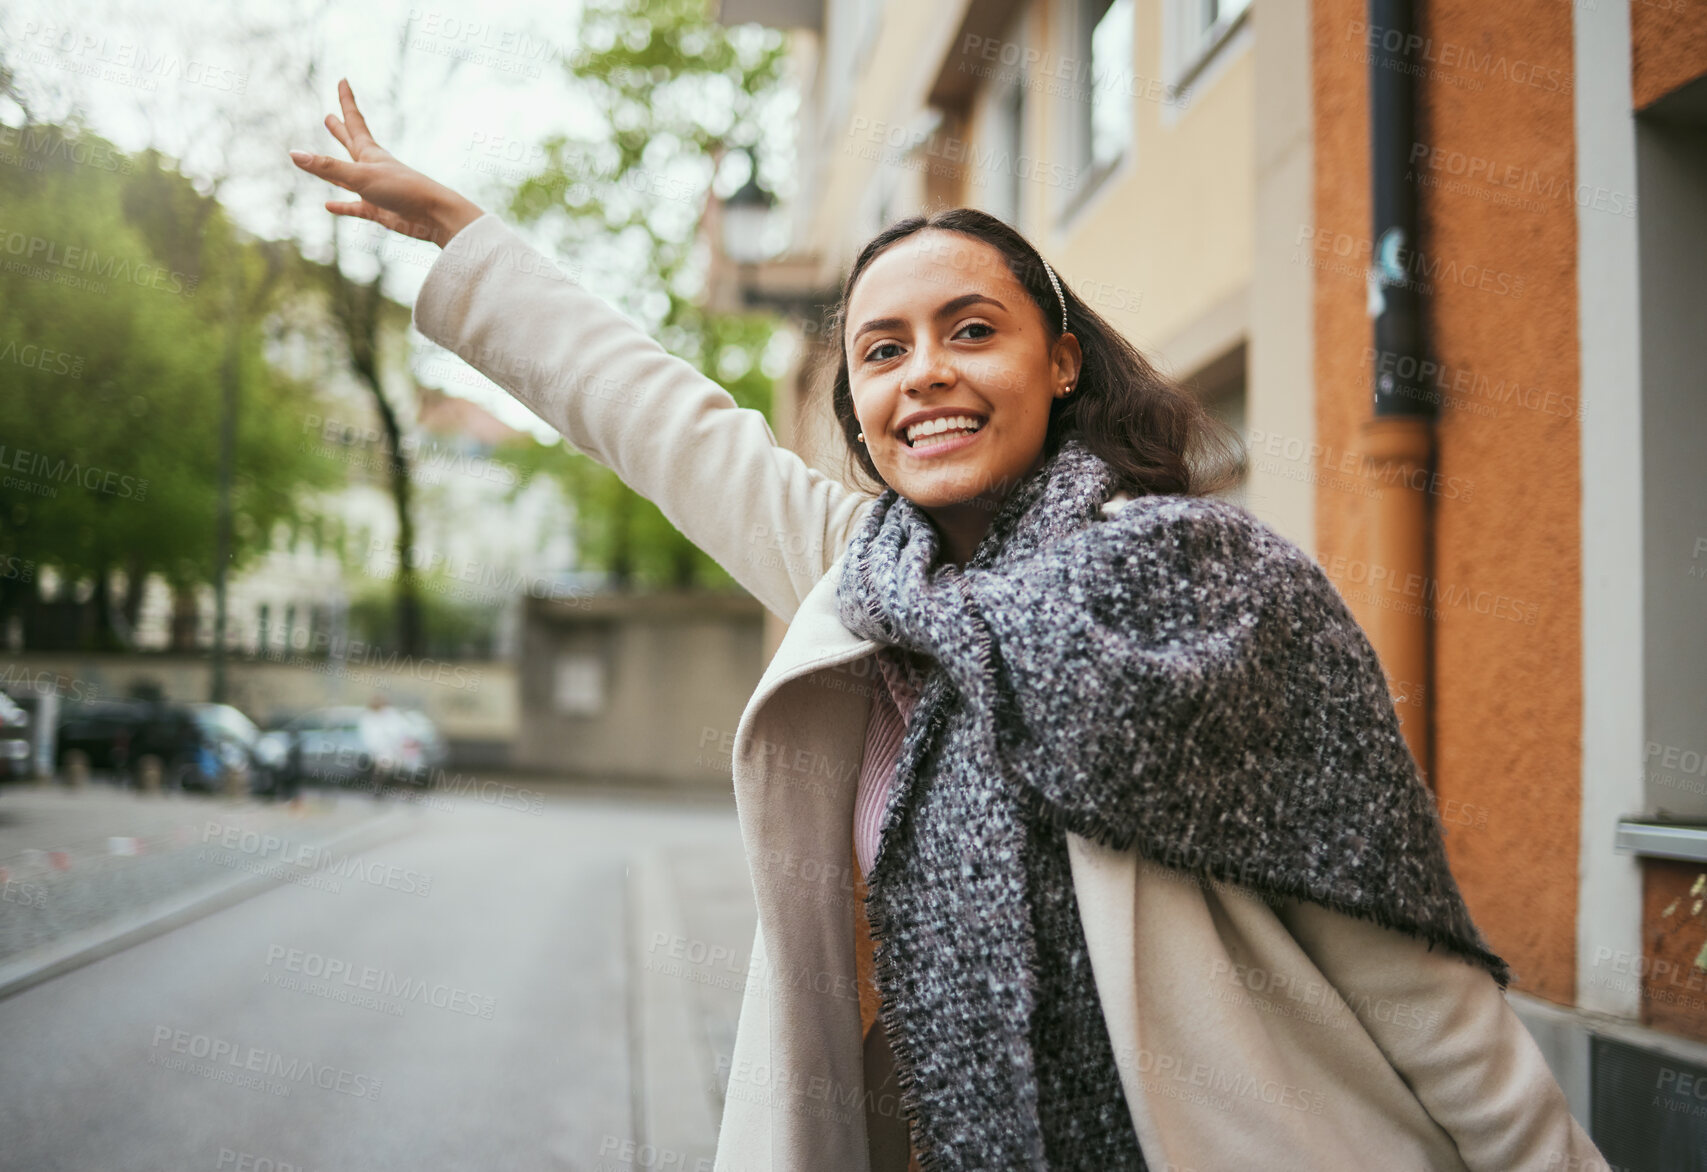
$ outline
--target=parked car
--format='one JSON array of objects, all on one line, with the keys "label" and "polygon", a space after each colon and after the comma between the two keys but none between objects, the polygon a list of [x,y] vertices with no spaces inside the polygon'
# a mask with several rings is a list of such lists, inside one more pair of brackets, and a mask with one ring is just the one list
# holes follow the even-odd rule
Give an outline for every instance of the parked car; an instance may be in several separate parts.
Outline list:
[{"label": "parked car", "polygon": [[30,714],[9,695],[0,690],[0,778],[29,777],[33,772],[31,757],[32,751]]},{"label": "parked car", "polygon": [[185,770],[176,783],[194,788],[213,790],[223,785],[226,770],[246,768],[249,776],[249,790],[254,795],[273,796],[277,787],[277,772],[261,755],[259,749],[262,733],[252,720],[237,708],[227,704],[197,703],[188,706],[198,732],[198,750],[195,756],[195,770]]},{"label": "parked car", "polygon": [[163,702],[128,699],[103,699],[67,703],[60,714],[55,761],[56,767],[62,768],[71,752],[83,752],[91,769],[108,770],[123,777],[132,777],[137,763],[144,755],[158,755],[167,766],[183,758],[194,743],[193,718],[185,708]]},{"label": "parked car", "polygon": [[225,704],[189,704],[128,699],[90,701],[67,704],[59,725],[56,764],[63,769],[67,755],[74,750],[85,753],[91,768],[109,770],[133,784],[139,784],[138,770],[143,757],[153,755],[162,762],[162,788],[213,792],[223,788],[230,770],[248,768],[250,792],[269,795],[274,789],[277,777],[255,753],[260,732],[240,710]]},{"label": "parked car", "polygon": [[257,752],[287,787],[309,781],[344,787],[380,788],[390,779],[424,787],[447,756],[444,740],[425,713],[386,706],[335,706],[314,710],[288,720],[263,734]]}]

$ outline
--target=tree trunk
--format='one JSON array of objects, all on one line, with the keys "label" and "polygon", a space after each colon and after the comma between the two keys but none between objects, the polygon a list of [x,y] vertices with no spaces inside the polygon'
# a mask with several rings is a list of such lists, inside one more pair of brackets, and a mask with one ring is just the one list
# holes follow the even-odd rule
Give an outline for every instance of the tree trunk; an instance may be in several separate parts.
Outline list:
[{"label": "tree trunk", "polygon": [[619,494],[612,520],[612,537],[609,564],[611,580],[616,590],[626,592],[631,588],[634,572],[633,498],[631,494]]},{"label": "tree trunk", "polygon": [[415,559],[411,469],[396,412],[386,396],[379,370],[379,315],[383,302],[383,265],[370,282],[360,285],[346,278],[339,267],[334,232],[334,258],[327,270],[334,311],[348,343],[352,368],[370,392],[381,421],[388,449],[388,477],[398,519],[399,558],[394,580],[398,650],[407,656],[423,655],[424,634],[418,579],[413,563]]},{"label": "tree trunk", "polygon": [[412,657],[424,654],[424,632],[415,562],[415,536],[412,505],[412,486],[408,456],[401,447],[400,431],[394,414],[376,389],[391,455],[388,466],[398,522],[399,556],[395,579],[398,645],[401,652]]},{"label": "tree trunk", "polygon": [[684,539],[674,543],[672,558],[672,586],[679,590],[689,590],[694,586],[695,576],[695,568],[694,547]]},{"label": "tree trunk", "polygon": [[140,610],[145,592],[147,574],[142,565],[140,556],[133,556],[126,570],[126,588],[121,604],[122,616],[132,632],[137,630],[140,619]]},{"label": "tree trunk", "polygon": [[192,652],[196,650],[198,615],[194,586],[185,584],[172,584],[172,612],[169,645],[173,652]]}]

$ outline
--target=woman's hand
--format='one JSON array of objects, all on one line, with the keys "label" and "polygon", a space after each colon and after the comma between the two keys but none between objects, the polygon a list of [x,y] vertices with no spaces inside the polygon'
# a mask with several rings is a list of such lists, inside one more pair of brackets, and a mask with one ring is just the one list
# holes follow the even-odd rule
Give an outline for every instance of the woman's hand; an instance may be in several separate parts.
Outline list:
[{"label": "woman's hand", "polygon": [[355,102],[348,80],[339,79],[339,96],[345,119],[328,114],[324,124],[352,156],[351,163],[294,149],[289,154],[299,168],[362,196],[359,201],[327,201],[324,206],[332,213],[366,218],[412,238],[431,240],[443,248],[458,231],[482,215],[484,210],[452,190],[403,164],[375,142]]}]

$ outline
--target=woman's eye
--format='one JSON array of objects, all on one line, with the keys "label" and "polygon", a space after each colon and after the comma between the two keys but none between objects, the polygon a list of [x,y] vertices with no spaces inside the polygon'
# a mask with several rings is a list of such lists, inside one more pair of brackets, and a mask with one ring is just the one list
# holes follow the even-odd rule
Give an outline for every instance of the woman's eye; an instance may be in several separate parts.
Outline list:
[{"label": "woman's eye", "polygon": [[[978,322],[970,322],[963,325],[956,333],[956,337],[970,329],[980,329],[988,332],[977,337],[988,337],[996,332],[994,328],[986,323]],[[898,345],[890,341],[873,348],[865,357],[865,361],[886,361],[889,356],[881,355],[881,351]]]}]

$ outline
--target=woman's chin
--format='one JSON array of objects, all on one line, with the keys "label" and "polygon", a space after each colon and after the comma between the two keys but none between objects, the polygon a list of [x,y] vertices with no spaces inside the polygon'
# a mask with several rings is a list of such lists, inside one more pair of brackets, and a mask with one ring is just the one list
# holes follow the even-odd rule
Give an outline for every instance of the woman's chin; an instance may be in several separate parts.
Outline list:
[{"label": "woman's chin", "polygon": [[1012,485],[1005,482],[1002,474],[972,461],[960,462],[946,462],[940,467],[924,471],[916,470],[894,482],[898,492],[920,507],[937,509],[973,505],[999,495]]}]

